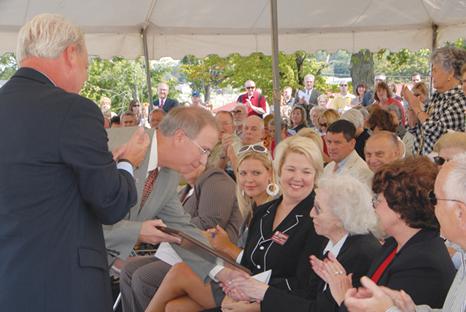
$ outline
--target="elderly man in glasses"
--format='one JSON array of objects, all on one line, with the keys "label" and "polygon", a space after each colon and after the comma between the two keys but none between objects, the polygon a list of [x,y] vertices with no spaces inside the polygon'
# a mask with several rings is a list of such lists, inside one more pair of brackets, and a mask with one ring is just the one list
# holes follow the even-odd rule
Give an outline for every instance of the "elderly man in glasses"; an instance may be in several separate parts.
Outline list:
[{"label": "elderly man in glasses", "polygon": [[[241,136],[241,146],[256,145],[263,145],[263,139],[265,134],[264,129],[264,122],[260,117],[256,116],[249,116],[246,120],[243,128],[243,132]],[[230,161],[234,173],[236,170],[237,160],[238,154],[238,150],[235,150],[234,145],[230,145],[227,150],[226,157]]]},{"label": "elderly man in glasses", "polygon": [[442,309],[432,309],[426,305],[416,306],[410,296],[403,291],[397,291],[375,285],[369,278],[365,277],[361,280],[363,287],[359,289],[352,289],[347,292],[345,298],[345,304],[349,311],[354,312],[364,311],[383,312],[418,311],[422,312],[435,311],[465,311],[466,303],[466,278],[465,269],[466,257],[465,252],[466,246],[466,155],[464,152],[442,167],[436,179],[433,195],[431,199],[435,204],[435,214],[440,224],[442,236],[454,244],[461,256],[461,265],[451,286]]},{"label": "elderly man in glasses", "polygon": [[256,90],[255,82],[251,80],[247,80],[244,85],[246,92],[240,95],[237,100],[238,103],[242,103],[246,108],[248,117],[253,115],[261,117],[265,114],[267,110],[267,106],[265,97]]},{"label": "elderly man in glasses", "polygon": [[351,108],[351,104],[352,100],[356,97],[354,95],[348,92],[348,83],[346,82],[341,82],[339,85],[340,89],[340,93],[336,94],[334,100],[329,104],[329,108],[332,108],[336,110],[341,113]]}]

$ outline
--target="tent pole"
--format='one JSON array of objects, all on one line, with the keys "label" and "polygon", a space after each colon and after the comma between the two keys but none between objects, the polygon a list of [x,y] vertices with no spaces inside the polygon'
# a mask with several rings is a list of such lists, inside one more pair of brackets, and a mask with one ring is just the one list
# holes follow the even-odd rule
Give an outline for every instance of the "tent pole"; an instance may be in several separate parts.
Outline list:
[{"label": "tent pole", "polygon": [[[438,35],[438,25],[436,24],[432,24],[432,46],[431,48],[432,54],[437,47]],[[429,90],[430,88],[430,94],[434,93],[433,92],[433,86],[432,79],[430,79]],[[431,78],[432,76],[432,63],[431,61],[430,68],[430,72],[429,74]]]},{"label": "tent pole", "polygon": [[281,132],[280,99],[281,101],[280,92],[279,67],[278,30],[278,19],[277,4],[277,0],[270,0],[271,9],[271,13],[272,45],[272,62],[273,84],[273,97],[274,113],[275,135],[275,141],[277,145],[280,142]]},{"label": "tent pole", "polygon": [[144,58],[145,62],[146,78],[147,87],[148,91],[149,111],[149,112],[153,110],[152,91],[151,79],[150,70],[150,63],[148,53],[147,36],[147,32],[148,28],[147,26],[141,29],[141,33],[143,44]]}]

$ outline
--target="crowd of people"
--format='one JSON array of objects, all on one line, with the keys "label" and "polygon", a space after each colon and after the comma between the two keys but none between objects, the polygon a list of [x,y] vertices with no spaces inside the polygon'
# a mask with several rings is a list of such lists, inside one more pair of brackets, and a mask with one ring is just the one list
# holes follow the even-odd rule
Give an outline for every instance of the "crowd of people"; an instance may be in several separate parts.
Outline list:
[{"label": "crowd of people", "polygon": [[[19,33],[17,58],[21,68],[0,90],[0,113],[10,117],[0,127],[2,159],[0,163],[0,256],[0,306],[7,311],[111,311],[110,273],[118,276],[122,311],[358,311],[466,311],[466,142],[465,123],[466,101],[466,51],[454,47],[439,48],[432,55],[432,80],[435,91],[430,97],[427,86],[416,73],[411,86],[404,86],[399,96],[383,75],[377,75],[373,92],[364,84],[356,84],[355,95],[349,94],[348,83],[340,83],[340,92],[331,100],[314,86],[314,75],[304,76],[304,89],[293,94],[291,87],[284,88],[280,112],[284,118],[277,128],[264,97],[248,79],[234,109],[213,114],[196,99],[191,107],[184,107],[169,97],[169,86],[162,82],[157,85],[157,100],[151,105],[133,100],[121,117],[111,112],[111,101],[103,96],[98,106],[78,94],[87,76],[87,52],[82,31],[58,15],[42,14],[25,24]],[[166,226],[183,232],[208,245],[244,267],[244,272],[179,247],[180,239],[159,229]],[[169,242],[181,260],[174,265],[152,256],[134,256],[134,251],[145,245],[157,247]],[[105,127],[136,127],[133,136],[119,148],[109,152]],[[144,181],[135,181],[134,173],[145,157],[150,145],[157,164],[148,170]],[[270,271],[268,282],[259,281],[252,275]],[[155,128],[152,142],[141,128]],[[185,182],[180,188],[180,175]]]}]

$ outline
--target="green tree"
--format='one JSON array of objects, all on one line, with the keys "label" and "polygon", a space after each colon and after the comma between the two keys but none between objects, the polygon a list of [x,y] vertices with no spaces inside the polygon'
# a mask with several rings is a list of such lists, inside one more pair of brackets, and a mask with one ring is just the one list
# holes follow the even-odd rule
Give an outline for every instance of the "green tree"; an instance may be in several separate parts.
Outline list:
[{"label": "green tree", "polygon": [[373,87],[374,75],[374,62],[373,53],[367,49],[363,49],[357,53],[353,53],[351,56],[350,71],[353,84],[354,88],[358,83],[363,83],[370,87]]},{"label": "green tree", "polygon": [[227,64],[227,60],[217,55],[210,55],[201,59],[191,55],[187,55],[181,61],[181,72],[185,74],[193,90],[203,91],[205,96],[205,103],[209,102],[212,88],[217,87],[226,79],[225,74],[225,68]]},{"label": "green tree", "polygon": [[17,64],[16,59],[13,53],[6,53],[2,55],[0,55],[0,80],[8,80],[16,72],[17,68]]},{"label": "green tree", "polygon": [[423,49],[416,51],[411,51],[407,49],[402,49],[397,52],[392,52],[386,49],[382,49],[374,55],[375,67],[375,73],[383,73],[389,77],[391,81],[398,82],[406,82],[410,81],[411,77],[414,73],[419,73],[424,77],[429,76],[430,66],[430,59],[431,51],[428,49]]},{"label": "green tree", "polygon": [[[119,113],[127,111],[129,102],[133,99],[137,99],[142,102],[148,102],[148,94],[145,70],[143,58],[139,58],[135,60],[130,60],[119,57],[115,57],[110,60],[105,59],[95,58],[90,61],[88,72],[88,78],[80,94],[96,102],[103,96],[109,97],[112,101],[112,111]],[[178,91],[173,87],[177,85],[177,80],[174,75],[172,67],[161,64],[154,64],[151,69],[151,79],[153,87],[153,94],[156,94],[156,87],[159,82],[163,81],[168,83],[170,87],[170,96],[176,96]]]}]

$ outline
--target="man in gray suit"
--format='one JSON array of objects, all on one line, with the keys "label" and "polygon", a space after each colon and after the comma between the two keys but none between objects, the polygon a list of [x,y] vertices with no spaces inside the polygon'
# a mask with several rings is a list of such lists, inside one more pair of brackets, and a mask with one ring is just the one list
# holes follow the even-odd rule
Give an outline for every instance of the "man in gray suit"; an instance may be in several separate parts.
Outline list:
[{"label": "man in gray suit", "polygon": [[[207,158],[218,139],[218,132],[215,120],[209,111],[200,108],[188,107],[174,108],[166,115],[156,131],[156,137],[157,159],[158,160],[156,177],[150,192],[143,192],[141,198],[124,220],[104,230],[106,247],[118,256],[118,260],[126,260],[136,242],[155,244],[166,241],[174,242],[173,237],[165,234],[157,229],[156,226],[165,225],[180,230],[205,242],[200,230],[190,223],[190,215],[185,212],[177,196],[178,173],[187,173],[207,162]],[[195,255],[174,245],[175,250],[181,257],[204,280],[216,264],[209,263]],[[123,307],[125,311],[144,310],[143,303],[135,303],[134,293],[129,276],[126,283],[122,280],[121,290],[123,297]],[[226,270],[215,276],[221,280],[227,280],[232,272]],[[148,182],[153,174],[151,170],[143,188],[148,190]],[[127,274],[123,268],[122,276]]]}]

